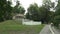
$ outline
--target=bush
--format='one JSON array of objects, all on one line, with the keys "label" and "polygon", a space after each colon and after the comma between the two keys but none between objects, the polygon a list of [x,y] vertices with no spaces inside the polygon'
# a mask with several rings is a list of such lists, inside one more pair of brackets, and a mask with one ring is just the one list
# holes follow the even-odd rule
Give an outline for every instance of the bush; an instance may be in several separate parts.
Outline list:
[{"label": "bush", "polygon": [[60,15],[56,16],[55,15],[53,22],[53,23],[55,26],[59,26],[60,22]]}]

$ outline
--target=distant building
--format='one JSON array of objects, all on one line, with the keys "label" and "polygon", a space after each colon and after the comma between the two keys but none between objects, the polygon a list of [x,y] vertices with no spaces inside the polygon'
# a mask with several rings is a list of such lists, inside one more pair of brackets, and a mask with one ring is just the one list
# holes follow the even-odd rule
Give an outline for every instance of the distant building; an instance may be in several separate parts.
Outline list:
[{"label": "distant building", "polygon": [[23,19],[25,16],[22,14],[15,14],[17,15],[13,16],[13,19]]},{"label": "distant building", "polygon": [[40,25],[42,23],[40,22],[36,22],[32,20],[27,19],[26,20],[25,15],[21,14],[15,14],[17,15],[13,16],[13,19],[18,22],[24,25]]}]

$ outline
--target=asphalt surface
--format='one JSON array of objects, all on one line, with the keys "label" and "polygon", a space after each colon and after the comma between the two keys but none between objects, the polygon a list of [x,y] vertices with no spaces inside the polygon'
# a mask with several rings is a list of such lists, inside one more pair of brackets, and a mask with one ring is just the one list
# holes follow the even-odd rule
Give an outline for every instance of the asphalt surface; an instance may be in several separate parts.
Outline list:
[{"label": "asphalt surface", "polygon": [[50,30],[49,25],[46,25],[39,34],[52,34]]},{"label": "asphalt surface", "polygon": [[60,30],[56,28],[52,27],[52,29],[54,32],[54,34],[60,34]]}]

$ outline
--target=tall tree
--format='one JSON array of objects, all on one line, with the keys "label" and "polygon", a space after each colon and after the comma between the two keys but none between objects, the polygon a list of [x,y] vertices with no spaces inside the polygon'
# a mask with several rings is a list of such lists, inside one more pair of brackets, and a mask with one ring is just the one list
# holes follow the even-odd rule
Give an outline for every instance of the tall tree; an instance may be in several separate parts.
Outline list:
[{"label": "tall tree", "polygon": [[0,21],[7,20],[5,19],[10,19],[12,7],[11,6],[10,7],[11,3],[12,2],[4,0],[0,0]]},{"label": "tall tree", "polygon": [[53,8],[54,8],[54,3],[51,2],[51,0],[43,0],[42,8],[41,6],[39,9],[41,17],[41,20],[43,24],[44,22],[47,23],[51,20],[51,17],[50,14],[51,16],[50,12],[51,14],[50,9]]},{"label": "tall tree", "polygon": [[[40,20],[39,13],[38,15],[39,10],[38,6],[35,2],[33,5],[32,3],[28,9],[28,12],[26,16],[29,18],[30,19],[35,21],[39,21]],[[29,16],[30,17],[28,17],[28,16]]]},{"label": "tall tree", "polygon": [[44,7],[46,6],[41,6],[43,7],[39,7],[39,9],[40,16],[42,23],[46,22],[47,24],[50,19],[50,16],[49,15],[50,11],[46,8]]},{"label": "tall tree", "polygon": [[43,0],[43,4],[42,5],[46,7],[44,8],[48,8],[46,9],[50,10],[50,8],[54,8],[55,3],[53,2],[50,1],[52,0]]},{"label": "tall tree", "polygon": [[52,8],[54,8],[54,3],[53,3],[49,0],[44,0],[42,6],[38,7],[39,6],[35,3],[36,4],[31,4],[29,8],[28,7],[28,12],[26,16],[28,17],[26,18],[28,18],[35,21],[42,21],[42,23],[47,23],[51,20],[52,14],[53,13],[49,10]]},{"label": "tall tree", "polygon": [[19,1],[18,2],[17,0],[16,5],[13,9],[13,13],[16,14],[20,14],[18,13],[23,14],[25,13],[25,10],[21,5]]},{"label": "tall tree", "polygon": [[60,0],[58,0],[58,5],[57,3],[55,14],[54,18],[53,23],[55,26],[59,27],[60,21]]}]

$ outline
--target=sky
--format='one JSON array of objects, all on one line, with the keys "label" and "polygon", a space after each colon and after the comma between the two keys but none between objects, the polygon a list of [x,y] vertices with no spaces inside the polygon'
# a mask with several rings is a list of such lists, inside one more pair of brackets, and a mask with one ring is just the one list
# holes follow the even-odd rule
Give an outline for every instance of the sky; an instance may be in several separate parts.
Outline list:
[{"label": "sky", "polygon": [[[31,5],[29,4],[37,3],[39,7],[40,6],[42,5],[42,0],[19,0],[22,6],[25,8],[25,9],[27,13],[27,8]],[[16,2],[15,4],[16,0],[12,0],[13,4],[11,5],[14,6],[16,5]],[[53,2],[55,2],[55,0],[50,0]],[[57,3],[56,2],[56,4],[57,4]]]},{"label": "sky", "polygon": [[[39,7],[40,6],[42,5],[42,1],[40,0],[19,0],[22,6],[26,9],[28,8],[30,4],[37,3]],[[16,4],[14,0],[12,0],[13,4],[12,6],[15,6]]]}]

